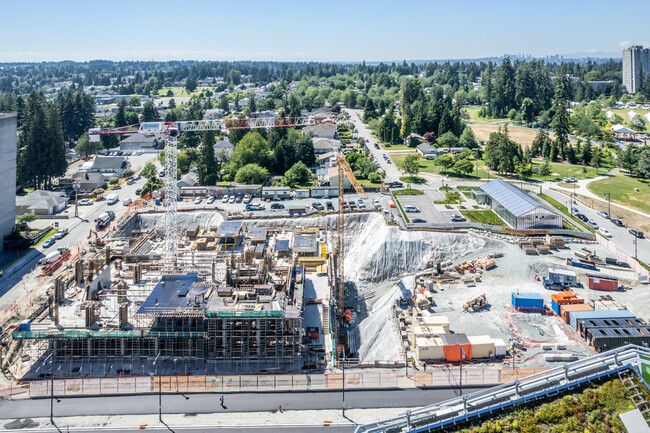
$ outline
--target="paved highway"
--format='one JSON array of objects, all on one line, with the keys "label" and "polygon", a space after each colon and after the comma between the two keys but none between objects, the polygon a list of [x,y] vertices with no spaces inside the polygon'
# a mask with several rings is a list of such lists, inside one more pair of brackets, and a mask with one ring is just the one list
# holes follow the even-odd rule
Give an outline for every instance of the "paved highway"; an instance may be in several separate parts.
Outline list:
[{"label": "paved highway", "polygon": [[[220,406],[219,400],[222,394],[187,394],[187,398],[180,394],[163,394],[162,399],[163,412],[167,414],[181,414],[276,411],[281,404],[283,410],[311,410],[338,409],[342,407],[342,392],[330,392],[241,393],[223,394],[225,409]],[[158,394],[107,397],[62,398],[54,404],[54,416],[114,415],[141,415],[158,413]],[[458,389],[416,389],[346,391],[345,396],[346,408],[355,409],[417,407],[444,401],[458,396]],[[11,415],[11,418],[48,417],[50,413],[50,400],[46,399],[0,400],[0,414]],[[463,388],[468,394],[481,388]]]}]

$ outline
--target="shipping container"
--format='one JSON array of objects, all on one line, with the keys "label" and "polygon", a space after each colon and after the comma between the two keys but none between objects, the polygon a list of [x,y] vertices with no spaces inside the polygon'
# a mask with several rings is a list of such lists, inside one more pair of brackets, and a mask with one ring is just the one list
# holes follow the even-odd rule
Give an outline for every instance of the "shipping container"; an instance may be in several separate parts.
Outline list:
[{"label": "shipping container", "polygon": [[578,330],[578,320],[591,319],[634,319],[636,316],[627,310],[596,310],[592,311],[583,311],[573,312],[570,316],[570,324],[574,329]]},{"label": "shipping container", "polygon": [[572,291],[563,291],[556,294],[551,295],[552,300],[551,305],[552,310],[559,316],[561,315],[560,305],[565,304],[580,304],[584,303],[584,298]]},{"label": "shipping container", "polygon": [[577,321],[577,329],[582,337],[586,339],[586,332],[592,328],[605,328],[610,327],[614,328],[635,327],[646,326],[646,322],[641,319],[637,318],[615,319],[617,318],[609,318],[605,319],[582,319]]},{"label": "shipping container", "polygon": [[612,276],[591,274],[587,274],[587,281],[589,289],[597,290],[612,291],[618,291],[618,278]]},{"label": "shipping container", "polygon": [[426,361],[441,361],[445,359],[445,355],[441,338],[427,338],[421,337],[417,339],[417,355],[419,360]]},{"label": "shipping container", "polygon": [[443,343],[443,348],[445,355],[445,359],[449,362],[453,362],[468,361],[472,360],[472,347],[466,334],[459,333],[457,334],[444,334],[440,336]]},{"label": "shipping container", "polygon": [[468,336],[468,339],[471,345],[472,357],[476,359],[477,358],[488,358],[496,356],[495,346],[495,342],[490,336],[486,335],[480,335],[478,336]]},{"label": "shipping container", "polygon": [[495,349],[495,356],[499,358],[500,357],[505,357],[508,349],[508,345],[501,339],[494,339]]},{"label": "shipping container", "polygon": [[572,312],[583,311],[593,311],[593,307],[589,305],[585,304],[560,304],[560,314],[565,323],[570,323],[570,315]]},{"label": "shipping container", "polygon": [[569,260],[567,259],[568,264],[571,264],[572,266],[581,268],[591,270],[597,271],[598,270],[596,266],[592,264],[585,263],[576,258]]},{"label": "shipping container", "polygon": [[534,293],[518,293],[512,292],[512,304],[515,309],[522,308],[535,308],[544,309],[544,300],[542,296],[538,294]]},{"label": "shipping container", "polygon": [[642,346],[646,346],[650,345],[650,326],[645,326],[641,327],[609,328],[590,328],[587,332],[586,341],[598,352],[609,350],[630,344]]}]

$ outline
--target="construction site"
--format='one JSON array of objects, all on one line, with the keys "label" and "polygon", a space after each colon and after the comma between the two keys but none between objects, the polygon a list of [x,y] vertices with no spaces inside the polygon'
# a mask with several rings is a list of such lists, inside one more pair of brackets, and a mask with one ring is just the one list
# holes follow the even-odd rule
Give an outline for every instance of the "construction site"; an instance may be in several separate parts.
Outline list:
[{"label": "construction site", "polygon": [[[462,230],[417,230],[400,228],[387,217],[391,196],[389,191],[378,191],[371,197],[383,206],[356,212],[325,212],[309,217],[238,217],[214,210],[177,210],[175,135],[171,132],[166,148],[164,202],[163,210],[140,209],[117,221],[106,237],[89,236],[88,244],[72,258],[68,251],[47,269],[39,300],[44,299],[29,317],[9,326],[2,352],[3,367],[17,380],[75,377],[123,377],[127,376],[316,373],[338,371],[342,364],[360,368],[445,367],[468,363],[466,368],[489,369],[499,364],[546,368],[556,362],[568,362],[599,351],[631,343],[649,345],[647,324],[650,298],[638,272],[618,259],[594,237],[558,236],[545,231],[504,234],[470,228]],[[346,198],[369,198],[342,157],[337,159],[340,172],[350,178],[354,190],[344,191],[339,183],[339,204]]]}]

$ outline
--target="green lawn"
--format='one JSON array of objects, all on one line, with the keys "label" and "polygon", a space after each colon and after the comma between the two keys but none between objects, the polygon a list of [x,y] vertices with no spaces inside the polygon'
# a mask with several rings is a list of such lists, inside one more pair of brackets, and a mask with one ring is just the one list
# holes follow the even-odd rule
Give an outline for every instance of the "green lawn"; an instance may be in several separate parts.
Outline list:
[{"label": "green lawn", "polygon": [[460,212],[468,219],[468,221],[485,224],[497,225],[502,226],[506,224],[503,221],[494,211],[490,210],[465,210]]},{"label": "green lawn", "polygon": [[595,230],[588,225],[577,218],[572,216],[569,211],[567,207],[556,200],[543,193],[540,193],[536,195],[542,199],[546,201],[565,215],[565,223],[567,219],[575,226],[580,226],[586,229],[591,232],[595,232]]},{"label": "green lawn", "polygon": [[508,118],[483,118],[478,116],[478,113],[480,109],[480,107],[476,107],[472,108],[466,108],[462,110],[465,111],[469,114],[470,120],[470,121],[487,122],[508,122],[512,121]]},{"label": "green lawn", "polygon": [[406,183],[417,184],[424,183],[425,179],[421,177],[417,176],[404,176],[400,177],[401,181]]},{"label": "green lawn", "polygon": [[174,96],[180,96],[187,97],[191,96],[195,94],[200,94],[202,90],[201,88],[197,88],[194,92],[190,93],[188,93],[186,89],[182,87],[166,87],[161,89],[160,89],[158,93],[161,97],[166,97],[169,89],[173,92]]},{"label": "green lawn", "polygon": [[650,181],[624,175],[610,176],[609,178],[590,183],[587,189],[603,198],[605,193],[611,193],[611,201],[635,208],[643,212],[650,213]]},{"label": "green lawn", "polygon": [[379,183],[372,183],[370,180],[366,179],[357,179],[360,185],[365,186],[371,187],[378,188],[382,187],[383,184],[381,182]]},{"label": "green lawn", "polygon": [[394,196],[395,195],[423,195],[424,193],[425,192],[415,189],[400,189],[402,190],[397,190],[393,191]]},{"label": "green lawn", "polygon": [[381,142],[378,142],[381,148],[385,150],[404,151],[416,151],[415,147],[411,147],[407,145],[403,144],[389,144]]},{"label": "green lawn", "polygon": [[460,193],[454,191],[450,192],[445,192],[446,199],[440,200],[435,201],[436,204],[458,204],[462,202],[463,198]]},{"label": "green lawn", "polygon": [[[537,180],[562,180],[563,178],[572,176],[579,180],[592,178],[604,175],[610,171],[606,168],[602,168],[597,171],[592,167],[584,167],[580,165],[574,165],[566,163],[550,163],[551,174],[548,176],[543,176],[535,175],[530,177],[530,179]],[[537,159],[533,160],[533,165],[536,167],[543,165],[544,161]]]},{"label": "green lawn", "polygon": [[[478,169],[473,171],[471,175],[464,175],[451,171],[445,171],[444,174],[441,167],[435,165],[433,160],[421,159],[420,162],[420,170],[426,173],[443,174],[451,178],[465,178],[472,179],[487,178],[488,174],[483,167],[485,163],[481,160],[471,160]],[[398,154],[396,155],[389,155],[392,161],[399,167],[403,166],[401,165],[407,155]]]},{"label": "green lawn", "polygon": [[460,191],[471,191],[476,190],[480,187],[474,186],[457,186],[456,189]]},{"label": "green lawn", "polygon": [[397,198],[398,197],[394,197],[396,203],[404,219],[407,224],[410,223],[410,219],[409,219],[407,214],[406,213],[403,209],[401,205],[401,204]]}]

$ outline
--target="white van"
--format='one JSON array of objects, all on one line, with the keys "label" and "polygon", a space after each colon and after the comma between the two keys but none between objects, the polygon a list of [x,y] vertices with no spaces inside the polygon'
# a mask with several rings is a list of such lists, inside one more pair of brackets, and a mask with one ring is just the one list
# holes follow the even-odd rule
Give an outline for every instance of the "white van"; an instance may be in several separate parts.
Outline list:
[{"label": "white van", "polygon": [[118,194],[114,193],[107,195],[106,199],[109,205],[112,205],[118,202],[119,201],[119,197]]},{"label": "white van", "polygon": [[132,203],[132,199],[131,198],[127,198],[123,200],[123,206],[128,206]]}]

